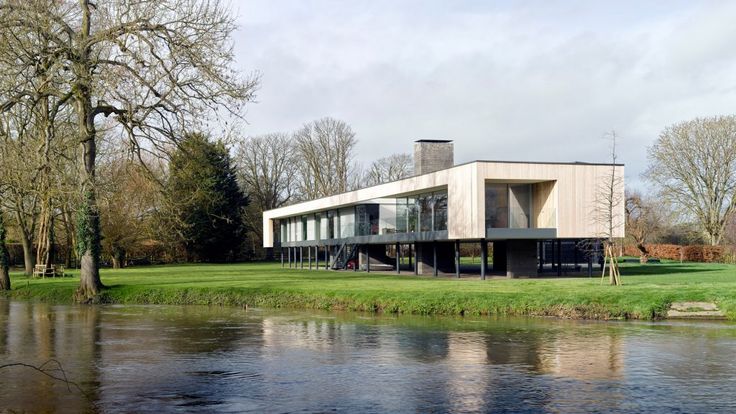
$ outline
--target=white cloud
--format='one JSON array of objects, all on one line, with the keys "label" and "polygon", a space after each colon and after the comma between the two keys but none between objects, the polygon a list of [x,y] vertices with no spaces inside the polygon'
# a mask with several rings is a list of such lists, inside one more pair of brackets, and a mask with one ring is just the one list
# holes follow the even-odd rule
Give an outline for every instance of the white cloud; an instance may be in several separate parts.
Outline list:
[{"label": "white cloud", "polygon": [[627,164],[628,182],[636,184],[646,165],[646,148],[666,125],[693,117],[736,112],[736,49],[731,45],[736,36],[736,3],[648,2],[645,9],[637,2],[500,3],[492,8],[481,2],[418,2],[246,1],[239,3],[242,27],[236,38],[236,51],[240,65],[247,70],[259,69],[264,77],[257,104],[249,107],[247,134],[294,130],[308,120],[330,115],[350,122],[360,138],[359,159],[365,163],[390,153],[411,151],[414,138],[455,138],[457,162],[479,159],[571,161],[606,161],[606,142],[597,138],[615,128],[621,137],[621,160]]}]

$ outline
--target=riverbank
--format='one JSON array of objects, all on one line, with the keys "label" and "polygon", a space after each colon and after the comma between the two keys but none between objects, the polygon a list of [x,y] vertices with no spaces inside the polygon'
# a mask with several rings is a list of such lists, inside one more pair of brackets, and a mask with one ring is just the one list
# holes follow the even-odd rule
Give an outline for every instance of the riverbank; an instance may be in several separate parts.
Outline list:
[{"label": "riverbank", "polygon": [[[653,319],[664,318],[671,303],[690,301],[714,302],[729,319],[736,320],[736,266],[698,263],[622,264],[623,287],[600,285],[600,278],[570,278],[467,280],[358,272],[341,272],[282,269],[278,263],[248,263],[226,265],[181,265],[138,267],[119,270],[103,269],[101,275],[107,287],[99,299],[104,303],[137,304],[187,304],[305,309],[342,310],[431,315],[521,315],[587,319]],[[16,273],[12,275],[13,290],[3,294],[13,298],[60,303],[70,303],[78,283],[78,274],[73,272],[74,278],[30,279]]]}]

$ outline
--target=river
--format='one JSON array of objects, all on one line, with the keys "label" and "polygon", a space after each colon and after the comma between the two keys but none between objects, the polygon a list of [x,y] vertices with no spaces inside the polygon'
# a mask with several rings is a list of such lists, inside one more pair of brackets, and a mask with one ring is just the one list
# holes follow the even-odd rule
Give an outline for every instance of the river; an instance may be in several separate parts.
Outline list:
[{"label": "river", "polygon": [[81,389],[47,377],[31,368],[16,366],[0,369],[0,411],[63,412],[343,412],[347,413],[488,412],[614,413],[629,412],[736,412],[736,324],[721,322],[594,322],[515,318],[444,318],[199,307],[155,306],[65,306],[0,299],[0,364],[23,363],[38,366],[52,359],[60,363],[64,371],[49,371],[54,376],[64,375]]}]

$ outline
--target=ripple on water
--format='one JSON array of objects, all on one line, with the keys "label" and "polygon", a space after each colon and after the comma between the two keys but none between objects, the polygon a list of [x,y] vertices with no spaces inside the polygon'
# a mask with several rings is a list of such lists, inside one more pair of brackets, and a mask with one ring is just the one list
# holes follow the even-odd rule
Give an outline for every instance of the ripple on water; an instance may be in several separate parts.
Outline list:
[{"label": "ripple on water", "polygon": [[[387,317],[380,316],[256,310],[248,313],[226,308],[188,307],[54,307],[52,312],[29,302],[0,303],[0,354],[4,360],[40,363],[52,357],[61,361],[68,376],[88,391],[102,412],[392,412],[560,412],[736,412],[732,390],[736,388],[736,324],[680,323],[610,323],[523,319]],[[92,411],[95,407],[61,385],[40,379],[30,372],[16,370],[10,383],[0,388],[0,406],[17,411]]]}]

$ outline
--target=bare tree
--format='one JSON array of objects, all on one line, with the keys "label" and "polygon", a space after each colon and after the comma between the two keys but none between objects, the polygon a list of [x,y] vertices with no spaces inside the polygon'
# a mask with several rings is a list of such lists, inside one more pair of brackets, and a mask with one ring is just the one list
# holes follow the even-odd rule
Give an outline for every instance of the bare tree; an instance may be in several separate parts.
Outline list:
[{"label": "bare tree", "polygon": [[0,187],[4,193],[0,204],[15,220],[24,255],[24,267],[26,275],[31,275],[36,260],[33,247],[39,212],[38,172],[41,171],[38,154],[35,150],[39,144],[34,138],[31,110],[21,111],[19,107],[0,115]]},{"label": "bare tree", "polygon": [[660,197],[699,222],[706,239],[712,246],[721,243],[729,218],[733,215],[736,205],[736,116],[718,116],[707,118],[700,118],[672,125],[664,129],[655,143],[648,149],[649,167],[645,174],[646,178],[659,189]]},{"label": "bare tree", "polygon": [[[69,105],[74,110],[78,132],[77,140],[83,148],[82,163],[84,170],[81,191],[85,199],[78,215],[78,242],[81,260],[80,287],[76,295],[81,300],[97,295],[102,285],[99,275],[100,229],[96,181],[96,161],[100,116],[111,117],[139,151],[150,151],[163,147],[188,130],[201,129],[203,119],[219,109],[239,114],[241,104],[251,99],[257,84],[257,78],[242,79],[231,69],[233,58],[230,37],[235,27],[233,13],[219,1],[173,0],[114,0],[102,2],[87,0],[52,2],[40,0],[8,0],[0,4],[0,25],[6,45],[0,52],[12,57],[29,48],[32,59],[16,62],[15,67],[0,67],[0,72],[33,73],[41,61],[49,81],[42,95],[55,97],[60,106]],[[38,96],[28,86],[33,76],[10,76],[10,83],[0,91],[0,110],[7,110],[24,101],[38,100]],[[39,34],[38,41],[28,42],[15,39],[17,30],[30,30]]]},{"label": "bare tree", "polygon": [[659,230],[661,221],[657,207],[654,202],[643,198],[640,193],[634,191],[626,195],[625,209],[626,219],[626,236],[632,240],[640,252],[640,263],[647,263],[649,252],[646,246],[653,235]]},{"label": "bare tree", "polygon": [[298,161],[295,151],[295,147],[288,134],[282,133],[275,133],[260,136],[250,137],[238,143],[235,149],[235,160],[241,182],[252,203],[257,205],[263,211],[280,207],[290,202],[294,194],[293,181],[297,172],[295,166]]},{"label": "bare tree", "polygon": [[235,153],[235,161],[239,180],[244,191],[250,199],[245,221],[251,235],[251,241],[255,247],[263,236],[261,212],[283,206],[293,200],[295,195],[294,180],[297,175],[297,164],[299,159],[296,155],[295,147],[289,135],[285,133],[273,133],[260,136],[250,137],[236,144]]},{"label": "bare tree", "polygon": [[351,177],[355,176],[356,165],[353,161],[355,146],[357,142],[355,134],[348,124],[342,121],[327,117],[305,124],[294,136],[299,158],[299,195],[305,199],[313,199],[332,195],[350,190]]},{"label": "bare tree", "polygon": [[364,186],[370,186],[398,180],[411,176],[413,173],[413,159],[411,155],[403,153],[404,154],[394,154],[377,160],[372,163],[366,172],[363,182]]},{"label": "bare tree", "polygon": [[127,255],[133,249],[148,236],[148,225],[157,201],[160,189],[140,163],[133,159],[130,151],[122,142],[108,150],[98,168],[99,174],[99,193],[101,217],[102,243],[103,252],[112,259],[113,268],[119,268],[124,267]]},{"label": "bare tree", "polygon": [[605,136],[610,142],[610,168],[608,173],[600,179],[597,187],[593,218],[598,226],[604,249],[604,264],[602,277],[608,271],[610,285],[622,285],[617,259],[614,253],[615,242],[619,235],[617,230],[623,225],[623,212],[621,211],[624,206],[623,177],[618,173],[617,138],[617,132],[613,131]]}]

